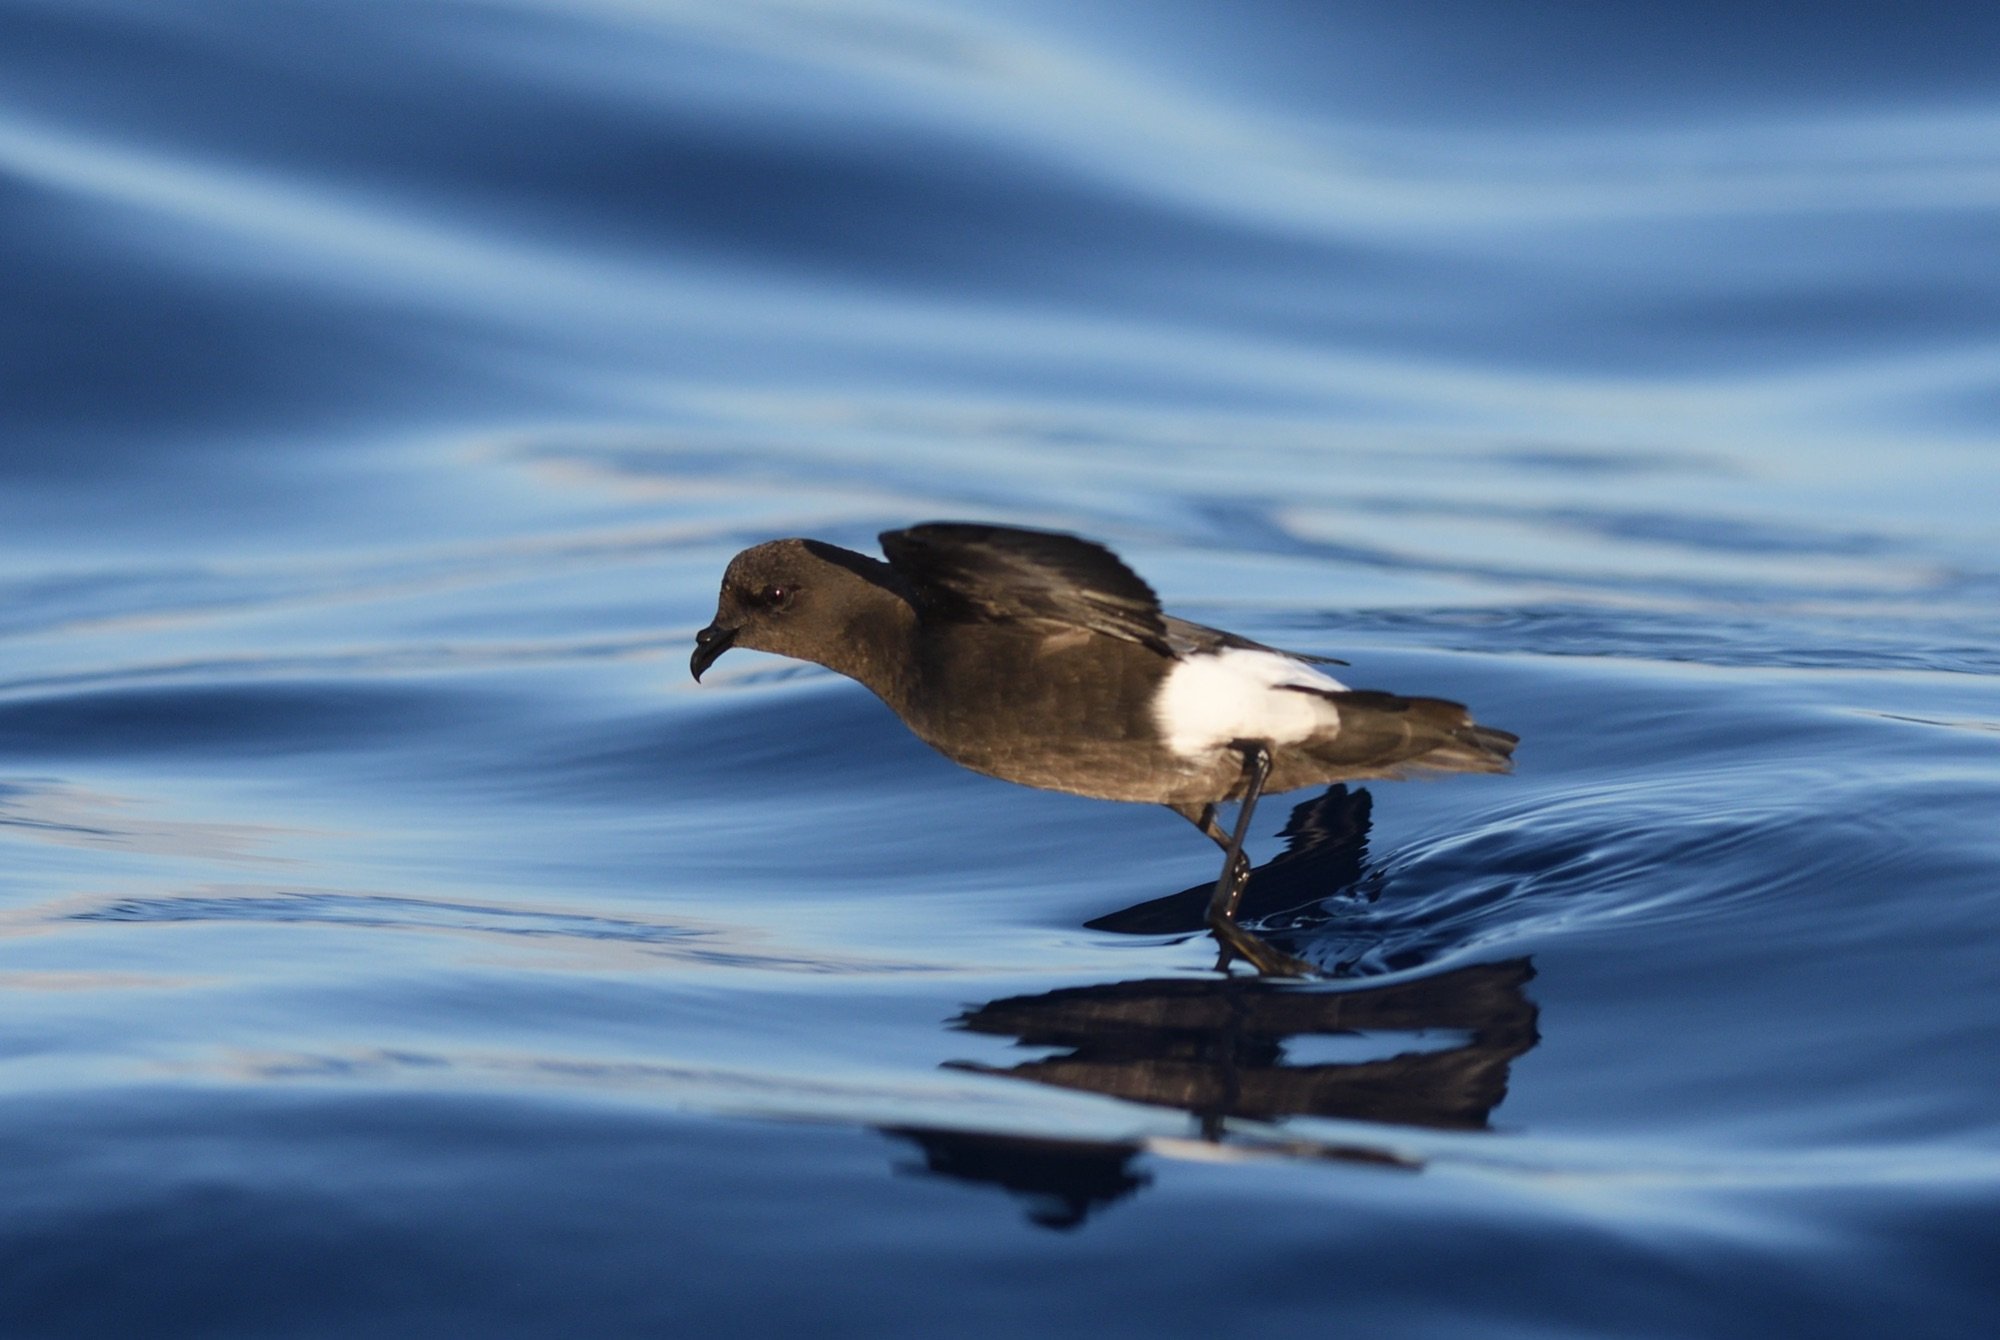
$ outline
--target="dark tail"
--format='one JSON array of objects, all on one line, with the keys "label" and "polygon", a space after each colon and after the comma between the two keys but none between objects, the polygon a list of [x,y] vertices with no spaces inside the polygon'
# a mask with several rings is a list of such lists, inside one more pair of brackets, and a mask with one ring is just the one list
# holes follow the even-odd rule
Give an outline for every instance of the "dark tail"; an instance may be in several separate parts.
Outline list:
[{"label": "dark tail", "polygon": [[1476,723],[1462,704],[1434,698],[1407,697],[1367,690],[1324,692],[1312,691],[1335,707],[1339,715],[1338,731],[1304,746],[1309,753],[1345,777],[1400,777],[1414,774],[1463,772],[1502,773],[1512,770],[1511,756],[1519,740],[1515,734]]}]

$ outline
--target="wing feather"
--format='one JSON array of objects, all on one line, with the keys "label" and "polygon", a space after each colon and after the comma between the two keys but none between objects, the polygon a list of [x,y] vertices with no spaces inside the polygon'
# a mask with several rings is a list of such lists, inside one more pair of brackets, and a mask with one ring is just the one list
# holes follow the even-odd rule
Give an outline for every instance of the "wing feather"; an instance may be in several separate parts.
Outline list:
[{"label": "wing feather", "polygon": [[1170,653],[1168,628],[1152,588],[1102,545],[1062,533],[963,522],[935,522],[883,533],[879,538],[892,568],[912,587],[922,617],[942,621],[974,619],[1037,621],[1082,628]]}]

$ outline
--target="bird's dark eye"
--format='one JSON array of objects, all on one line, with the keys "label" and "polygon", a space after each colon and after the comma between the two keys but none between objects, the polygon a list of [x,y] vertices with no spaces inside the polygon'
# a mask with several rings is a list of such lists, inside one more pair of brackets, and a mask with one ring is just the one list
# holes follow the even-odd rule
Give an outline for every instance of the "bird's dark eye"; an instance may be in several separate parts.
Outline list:
[{"label": "bird's dark eye", "polygon": [[781,609],[791,602],[795,589],[785,585],[771,585],[762,588],[757,594],[756,600],[759,605],[772,609]]}]

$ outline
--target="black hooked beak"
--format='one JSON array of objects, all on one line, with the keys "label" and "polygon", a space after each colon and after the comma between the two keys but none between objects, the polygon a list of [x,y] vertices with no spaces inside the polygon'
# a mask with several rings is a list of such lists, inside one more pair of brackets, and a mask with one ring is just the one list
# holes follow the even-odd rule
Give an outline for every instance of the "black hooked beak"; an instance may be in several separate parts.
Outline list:
[{"label": "black hooked beak", "polygon": [[696,648],[690,660],[690,668],[694,679],[699,682],[703,673],[727,650],[734,644],[738,629],[712,624],[696,634]]}]

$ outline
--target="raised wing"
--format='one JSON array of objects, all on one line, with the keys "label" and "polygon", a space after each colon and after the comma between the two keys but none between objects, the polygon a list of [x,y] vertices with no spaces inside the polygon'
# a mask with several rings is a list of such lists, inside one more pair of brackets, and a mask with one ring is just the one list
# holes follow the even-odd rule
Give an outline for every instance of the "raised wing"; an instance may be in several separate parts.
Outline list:
[{"label": "raised wing", "polygon": [[1079,627],[1169,652],[1167,629],[1153,590],[1105,547],[1067,534],[973,523],[935,522],[881,534],[880,542],[892,568],[910,584],[924,617],[938,619],[1033,620]]},{"label": "raised wing", "polygon": [[1164,615],[1163,620],[1170,648],[1177,654],[1184,655],[1204,653],[1229,648],[1267,652],[1309,664],[1348,665],[1347,661],[1338,658],[1271,647],[1240,635],[1202,625],[1171,615]]}]

